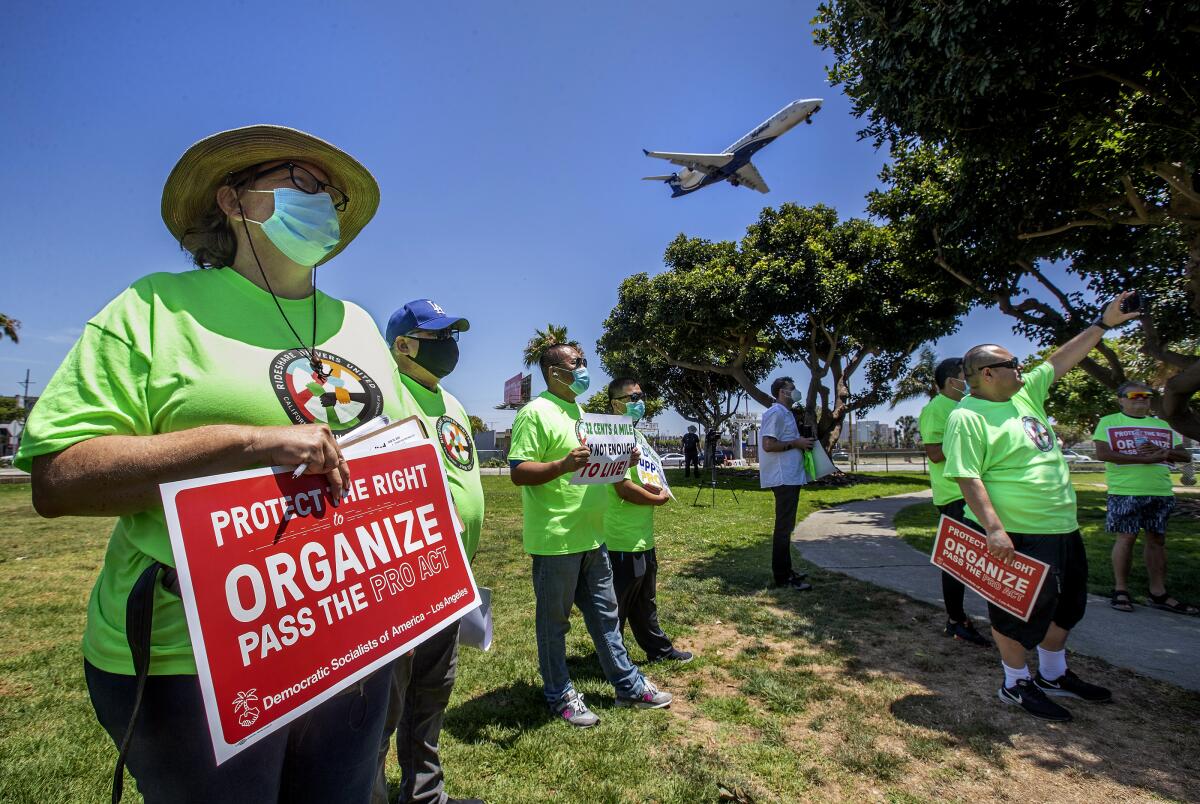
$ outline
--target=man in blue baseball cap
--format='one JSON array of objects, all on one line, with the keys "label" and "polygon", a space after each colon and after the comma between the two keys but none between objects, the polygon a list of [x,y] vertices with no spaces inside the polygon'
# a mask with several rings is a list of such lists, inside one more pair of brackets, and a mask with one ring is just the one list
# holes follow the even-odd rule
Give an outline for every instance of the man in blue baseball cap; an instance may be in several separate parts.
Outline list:
[{"label": "man in blue baseball cap", "polygon": [[[429,434],[440,446],[453,500],[463,524],[462,540],[469,561],[478,547],[484,514],[484,499],[469,417],[461,404],[440,383],[455,369],[459,358],[459,336],[471,326],[465,318],[447,315],[441,306],[429,299],[417,299],[403,306],[392,315],[384,333],[401,378],[419,408]],[[440,731],[456,675],[459,626],[457,622],[416,648],[410,674],[395,677],[379,758],[379,782],[373,804],[387,804],[387,789],[384,765],[391,735],[394,730],[401,775],[400,802],[457,802],[446,796],[438,751]]]}]

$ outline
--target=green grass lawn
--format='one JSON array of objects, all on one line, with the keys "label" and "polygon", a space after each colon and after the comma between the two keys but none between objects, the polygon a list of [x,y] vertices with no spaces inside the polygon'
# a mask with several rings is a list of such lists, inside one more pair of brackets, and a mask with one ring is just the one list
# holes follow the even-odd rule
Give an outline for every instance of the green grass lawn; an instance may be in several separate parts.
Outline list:
[{"label": "green grass lawn", "polygon": [[[658,510],[659,602],[664,629],[699,658],[688,665],[647,668],[647,675],[677,696],[670,711],[618,711],[577,614],[567,646],[574,681],[603,720],[597,728],[580,732],[548,716],[542,704],[533,630],[529,560],[521,548],[519,492],[506,477],[484,477],[488,514],[475,570],[480,584],[494,588],[495,645],[489,654],[464,649],[441,747],[450,795],[500,802],[792,802],[806,799],[901,802],[1036,797],[1069,771],[1074,796],[1093,798],[1200,799],[1200,773],[1191,757],[1200,739],[1199,697],[1082,659],[1078,667],[1120,691],[1121,703],[1080,712],[1073,732],[1033,722],[995,704],[995,657],[942,639],[939,611],[893,593],[798,562],[818,588],[810,594],[768,589],[772,497],[738,474],[739,503],[724,489],[692,506],[695,487],[673,471],[679,501]],[[30,510],[28,486],[0,487],[0,802],[106,802],[115,748],[96,723],[84,688],[79,644],[88,593],[100,564],[112,520],[77,518],[42,521]],[[891,474],[848,487],[804,491],[799,515],[842,502],[925,488],[924,476]],[[125,800],[135,798],[130,780]]]},{"label": "green grass lawn", "polygon": [[[1106,493],[1089,482],[1075,477],[1079,522],[1088,557],[1090,591],[1099,595],[1109,595],[1113,587],[1111,553],[1115,538],[1105,531]],[[1200,603],[1200,520],[1177,513],[1168,523],[1167,536],[1168,568],[1168,591],[1180,599]],[[939,516],[931,503],[921,503],[900,511],[895,520],[899,535],[910,544],[926,553],[932,549],[933,530]],[[1129,589],[1136,602],[1142,602],[1148,592],[1146,571],[1142,554],[1143,536],[1135,546]],[[1180,500],[1192,499],[1180,494]]]}]

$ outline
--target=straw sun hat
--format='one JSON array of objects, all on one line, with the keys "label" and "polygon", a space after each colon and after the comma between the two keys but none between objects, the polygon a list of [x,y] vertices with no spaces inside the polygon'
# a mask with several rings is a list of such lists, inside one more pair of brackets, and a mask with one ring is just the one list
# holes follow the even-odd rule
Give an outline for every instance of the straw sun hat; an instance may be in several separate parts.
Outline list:
[{"label": "straw sun hat", "polygon": [[338,214],[341,237],[337,245],[320,263],[326,262],[347,246],[375,214],[379,201],[379,188],[372,174],[353,157],[329,143],[297,129],[273,125],[254,125],[216,133],[192,145],[180,158],[168,177],[162,194],[161,213],[166,226],[177,241],[214,204],[216,191],[228,175],[257,164],[282,159],[311,162],[327,172],[329,184],[341,189],[350,199],[346,209]]}]

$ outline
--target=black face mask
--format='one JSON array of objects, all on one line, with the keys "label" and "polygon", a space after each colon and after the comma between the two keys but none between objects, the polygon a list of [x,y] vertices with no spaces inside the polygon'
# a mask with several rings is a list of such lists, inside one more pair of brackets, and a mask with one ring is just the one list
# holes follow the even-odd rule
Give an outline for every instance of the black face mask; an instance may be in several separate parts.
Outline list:
[{"label": "black face mask", "polygon": [[455,368],[459,359],[459,350],[458,343],[452,339],[434,340],[418,339],[419,344],[417,353],[412,359],[423,368],[439,379],[449,375]]}]

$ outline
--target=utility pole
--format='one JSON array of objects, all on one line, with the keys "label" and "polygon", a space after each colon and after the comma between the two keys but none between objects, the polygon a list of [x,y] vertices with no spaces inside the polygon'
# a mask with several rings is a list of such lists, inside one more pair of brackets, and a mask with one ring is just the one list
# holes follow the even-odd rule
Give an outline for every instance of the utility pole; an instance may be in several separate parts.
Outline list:
[{"label": "utility pole", "polygon": [[30,378],[30,370],[26,369],[25,381],[16,383],[23,387],[23,393],[21,405],[22,409],[27,409],[28,391],[30,385],[35,384]]}]

